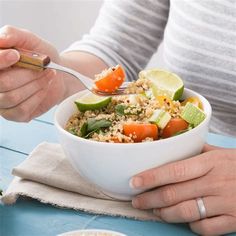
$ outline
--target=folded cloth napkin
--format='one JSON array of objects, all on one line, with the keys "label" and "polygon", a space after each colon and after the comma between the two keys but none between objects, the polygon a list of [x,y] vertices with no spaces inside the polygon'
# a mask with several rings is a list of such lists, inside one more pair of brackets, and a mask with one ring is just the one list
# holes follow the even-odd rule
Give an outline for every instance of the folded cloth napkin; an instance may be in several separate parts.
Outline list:
[{"label": "folded cloth napkin", "polygon": [[160,220],[150,211],[139,210],[132,207],[131,202],[126,202],[113,199],[106,195],[94,185],[85,181],[72,167],[59,144],[45,142],[38,145],[26,159],[18,166],[14,168],[12,173],[16,176],[1,199],[4,204],[14,204],[19,196],[24,196],[39,200],[40,202],[52,204],[52,205],[65,208],[71,208],[77,210],[81,210],[92,213],[98,214],[102,214],[132,218],[143,220]]}]

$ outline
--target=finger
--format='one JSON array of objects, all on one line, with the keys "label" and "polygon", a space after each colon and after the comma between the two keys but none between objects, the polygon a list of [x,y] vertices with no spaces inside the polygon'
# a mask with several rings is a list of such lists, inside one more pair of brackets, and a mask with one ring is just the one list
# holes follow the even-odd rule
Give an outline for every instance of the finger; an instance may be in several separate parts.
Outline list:
[{"label": "finger", "polygon": [[192,231],[200,235],[222,235],[236,231],[236,221],[235,217],[228,215],[223,215],[219,216],[211,218],[206,218],[206,219],[190,223],[190,227]]},{"label": "finger", "polygon": [[[172,223],[177,223],[192,222],[200,220],[200,215],[196,199],[192,199],[192,200],[185,201],[177,204],[176,205],[164,208],[156,209],[153,212],[164,221]],[[224,214],[229,211],[230,205],[224,202],[226,200],[221,197],[215,196],[210,196],[202,198],[206,211],[207,217],[211,217],[220,215]],[[224,203],[225,204],[221,204],[223,201]]]},{"label": "finger", "polygon": [[[58,80],[57,74],[58,73],[54,70],[53,69],[54,74],[52,77],[52,81],[49,86],[48,91],[48,93],[39,105],[31,115],[31,119],[36,117],[44,113],[50,109],[51,107],[60,102],[61,102],[62,97],[64,97],[64,90],[62,89],[64,85],[62,80]],[[52,93],[51,91],[57,91],[56,93]],[[53,80],[57,80],[58,81],[53,82]],[[48,99],[48,96],[50,96],[50,99]]]},{"label": "finger", "polygon": [[194,199],[200,196],[202,197],[207,196],[215,196],[220,195],[222,191],[227,193],[227,187],[224,181],[220,180],[216,181],[215,178],[204,176],[205,177],[194,179],[194,180],[182,182],[174,184],[171,184],[148,191],[138,195],[132,199],[132,203],[133,207],[141,209],[149,209],[166,207],[170,206],[175,205],[184,201]]},{"label": "finger", "polygon": [[0,30],[0,48],[7,48],[14,47],[25,48],[29,50],[37,50],[38,47],[42,41],[41,39],[32,33],[24,29],[15,28],[15,27],[7,25],[7,26],[2,27]]},{"label": "finger", "polygon": [[43,76],[44,74],[48,73],[48,70],[41,72],[31,70],[22,68],[20,68],[14,67],[16,68],[12,68],[6,69],[0,72],[0,92],[6,92],[12,90],[13,90],[26,84],[30,82],[31,81]]},{"label": "finger", "polygon": [[43,114],[49,110],[53,105],[56,105],[53,102],[53,101],[48,102],[46,101],[47,97],[48,94],[45,94],[45,95],[41,102],[38,106],[37,109],[34,110],[30,116],[30,120],[39,116]]},{"label": "finger", "polygon": [[9,120],[21,122],[27,122],[31,120],[32,119],[32,115],[48,94],[48,88],[44,89],[42,89],[37,92],[34,94],[29,98],[28,99],[17,106],[13,108],[7,109],[1,109],[0,111],[0,115],[6,119]]},{"label": "finger", "polygon": [[54,72],[49,70],[47,73],[40,78],[39,78],[28,83],[23,86],[18,88],[14,90],[9,91],[4,93],[0,93],[0,109],[5,109],[14,107],[21,103],[27,99],[40,90],[46,87],[51,81],[51,77],[54,73]]},{"label": "finger", "polygon": [[212,150],[222,149],[222,147],[214,146],[213,145],[205,144],[202,151],[203,152],[214,151]]},{"label": "finger", "polygon": [[149,189],[160,186],[184,181],[197,178],[204,175],[212,169],[213,165],[213,161],[214,153],[207,152],[197,156],[187,159],[180,161],[174,162],[142,172],[135,176],[130,180],[130,186],[133,188],[138,188]]},{"label": "finger", "polygon": [[43,93],[41,93],[41,99],[39,103],[38,101],[38,104],[31,112],[28,119],[31,120],[36,117],[44,113],[49,110],[49,108],[52,106],[47,106],[44,101],[47,99],[50,88],[50,86],[52,82],[52,80],[48,85],[47,89],[43,90]]},{"label": "finger", "polygon": [[28,122],[32,119],[30,119],[31,115],[31,109],[35,110],[37,107],[41,102],[45,95],[45,90],[40,90],[31,96],[30,99],[27,100],[21,103],[21,104],[14,108],[2,110],[0,112],[2,117],[8,120],[16,121],[21,122]]},{"label": "finger", "polygon": [[0,70],[7,68],[13,65],[20,59],[20,55],[19,54],[16,50],[10,49],[6,49],[4,50],[0,50]]},{"label": "finger", "polygon": [[139,195],[132,199],[132,204],[135,208],[144,209],[149,209],[165,207],[171,206],[176,204],[190,199],[194,199],[200,196],[206,196],[212,193],[210,193],[209,183],[206,185],[203,181],[199,179],[195,179],[195,180],[174,184],[168,185],[155,189],[151,191],[145,192]]},{"label": "finger", "polygon": [[46,112],[54,105],[55,105],[55,101],[53,98],[52,100],[50,99],[49,101],[48,96],[51,89],[52,81],[51,79],[51,83],[50,81],[47,91],[39,104],[36,108],[37,109],[33,110],[30,116],[30,120],[41,115],[42,114]]}]

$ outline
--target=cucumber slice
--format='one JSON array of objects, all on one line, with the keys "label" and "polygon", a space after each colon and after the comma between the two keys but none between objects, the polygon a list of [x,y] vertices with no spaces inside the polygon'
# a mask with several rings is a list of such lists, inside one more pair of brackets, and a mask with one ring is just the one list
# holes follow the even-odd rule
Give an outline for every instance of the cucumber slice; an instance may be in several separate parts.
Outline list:
[{"label": "cucumber slice", "polygon": [[206,114],[198,107],[192,103],[188,102],[185,106],[181,114],[182,119],[183,119],[194,126],[195,127],[199,125],[206,117]]},{"label": "cucumber slice", "polygon": [[157,124],[159,128],[164,129],[167,124],[170,120],[171,119],[171,115],[167,112],[161,109],[157,109],[157,111],[156,109],[150,118],[149,117],[149,122],[152,123],[153,123]]}]

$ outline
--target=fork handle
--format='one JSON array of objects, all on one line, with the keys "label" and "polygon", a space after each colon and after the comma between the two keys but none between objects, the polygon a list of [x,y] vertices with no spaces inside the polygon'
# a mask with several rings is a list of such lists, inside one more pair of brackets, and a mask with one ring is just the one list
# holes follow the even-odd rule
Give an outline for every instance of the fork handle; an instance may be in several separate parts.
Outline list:
[{"label": "fork handle", "polygon": [[16,50],[18,51],[20,55],[20,59],[19,60],[15,65],[21,67],[34,70],[43,71],[50,62],[50,60],[49,56],[36,52],[31,51],[23,49],[18,49],[18,48],[14,50]]}]

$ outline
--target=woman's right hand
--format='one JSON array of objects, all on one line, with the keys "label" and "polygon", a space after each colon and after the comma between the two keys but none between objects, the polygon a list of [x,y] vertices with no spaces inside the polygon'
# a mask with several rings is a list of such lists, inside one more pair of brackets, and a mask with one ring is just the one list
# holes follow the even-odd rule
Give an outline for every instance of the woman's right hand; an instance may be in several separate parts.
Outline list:
[{"label": "woman's right hand", "polygon": [[48,55],[53,62],[60,63],[60,57],[56,49],[50,44],[27,30],[17,28],[10,26],[5,26],[0,29],[0,106],[0,115],[6,119],[14,121],[27,122],[36,117],[42,114],[48,110],[53,106],[62,100],[65,96],[66,91],[62,76],[62,75],[53,70],[47,69],[41,72],[31,70],[12,66],[19,60],[19,53],[15,50],[9,48],[21,48],[34,51]]}]

